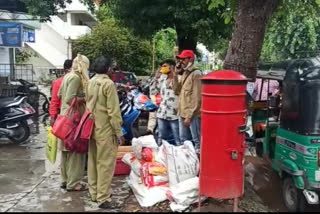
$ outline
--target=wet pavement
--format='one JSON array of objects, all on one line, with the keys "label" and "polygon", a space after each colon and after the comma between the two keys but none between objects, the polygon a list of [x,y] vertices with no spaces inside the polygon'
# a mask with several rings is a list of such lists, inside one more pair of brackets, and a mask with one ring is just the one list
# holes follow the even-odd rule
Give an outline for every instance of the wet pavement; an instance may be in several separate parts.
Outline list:
[{"label": "wet pavement", "polygon": [[[49,122],[47,117],[42,116],[33,118],[34,122],[31,128],[32,135],[29,140],[22,144],[14,144],[3,138],[0,141],[0,212],[31,212],[83,212],[88,211],[101,212],[105,211],[98,208],[96,203],[90,202],[87,191],[79,192],[67,192],[60,188],[59,163],[60,156],[58,155],[56,164],[52,164],[46,160],[45,152],[46,138],[46,124]],[[277,174],[272,170],[269,163],[259,157],[247,156],[245,163],[245,191],[244,196],[239,199],[239,212],[285,212],[287,211],[283,204],[281,188],[281,180]],[[125,176],[115,176],[112,183],[114,199],[118,202],[120,209],[106,210],[113,212],[123,211],[128,212],[166,212],[170,211],[168,200],[149,208],[144,208],[140,207],[135,197],[126,182]],[[233,200],[222,200],[209,199],[202,203],[201,211],[206,212],[231,212]],[[196,204],[187,209],[192,212],[199,211]],[[313,207],[307,211],[317,211],[320,209]]]},{"label": "wet pavement", "polygon": [[[72,212],[95,211],[104,211],[97,207],[97,204],[89,201],[88,195],[88,191],[76,192],[68,192],[60,188],[59,161],[59,155],[57,161],[54,165],[47,161],[45,155],[46,135],[45,124],[36,121],[31,127],[32,135],[29,140],[22,144],[14,144],[5,139],[0,139],[0,149],[1,153],[0,160],[0,212],[24,212],[28,211],[39,212]],[[125,176],[118,176],[113,179],[112,185],[114,198],[122,208],[126,200],[129,196],[130,188],[126,183]],[[116,209],[108,211],[120,211],[120,209]],[[86,176],[83,180],[86,181]]]},{"label": "wet pavement", "polygon": [[[67,192],[60,188],[59,163],[59,155],[57,161],[54,165],[47,161],[45,156],[46,134],[46,125],[48,118],[34,118],[35,123],[31,126],[32,135],[29,140],[22,144],[14,144],[5,139],[0,139],[0,212],[30,211],[39,212],[48,212],[52,211],[63,212],[81,212],[88,211],[103,212],[104,210],[99,209],[96,203],[90,202],[87,191],[81,192]],[[273,200],[269,201],[275,195],[279,195],[278,190],[271,191],[267,184],[270,182],[270,176],[268,175],[271,171],[257,158],[248,157],[246,162],[247,182],[245,186],[245,195],[239,200],[239,211],[254,211],[258,212],[269,211],[285,211],[282,206],[280,209],[273,208],[281,206]],[[161,203],[149,208],[144,208],[140,207],[135,197],[126,182],[125,176],[115,176],[112,185],[114,198],[119,204],[121,208],[107,211],[148,212],[166,212],[170,211],[169,205],[168,201]],[[219,201],[214,199],[210,199],[202,204],[201,211],[229,212],[232,211],[232,200]],[[197,204],[191,207],[186,211],[197,211]],[[266,197],[269,193],[271,197]]]}]

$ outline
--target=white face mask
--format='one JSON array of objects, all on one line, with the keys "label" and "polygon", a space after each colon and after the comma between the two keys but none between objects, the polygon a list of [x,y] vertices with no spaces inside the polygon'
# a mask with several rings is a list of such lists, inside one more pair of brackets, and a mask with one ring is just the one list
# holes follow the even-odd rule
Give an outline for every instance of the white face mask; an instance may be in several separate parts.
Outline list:
[{"label": "white face mask", "polygon": [[187,63],[189,64],[183,69],[186,70],[192,66],[192,62]]}]

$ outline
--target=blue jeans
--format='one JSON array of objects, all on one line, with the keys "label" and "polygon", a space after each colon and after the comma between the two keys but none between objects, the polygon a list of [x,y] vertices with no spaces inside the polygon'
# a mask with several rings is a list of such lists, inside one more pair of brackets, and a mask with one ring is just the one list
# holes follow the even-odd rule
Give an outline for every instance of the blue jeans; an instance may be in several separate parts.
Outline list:
[{"label": "blue jeans", "polygon": [[158,118],[159,137],[158,141],[160,146],[162,143],[162,139],[167,141],[171,144],[176,145],[180,145],[179,128],[179,121],[177,120],[167,120]]},{"label": "blue jeans", "polygon": [[191,118],[191,123],[189,127],[184,126],[184,122],[185,118],[180,117],[179,120],[179,124],[180,138],[182,143],[187,140],[192,141],[194,145],[197,152],[200,152],[200,117],[196,116],[196,117]]}]

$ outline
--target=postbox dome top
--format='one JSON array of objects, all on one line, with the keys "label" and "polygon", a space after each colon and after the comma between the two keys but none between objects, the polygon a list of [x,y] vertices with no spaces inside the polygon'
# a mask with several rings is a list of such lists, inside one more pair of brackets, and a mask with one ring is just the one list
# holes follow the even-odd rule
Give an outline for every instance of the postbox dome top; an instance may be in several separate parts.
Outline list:
[{"label": "postbox dome top", "polygon": [[203,77],[202,76],[202,80],[219,80],[224,81],[222,80],[233,81],[246,81],[248,80],[244,75],[239,72],[238,72],[231,70],[218,70],[220,71],[215,71],[208,74]]}]

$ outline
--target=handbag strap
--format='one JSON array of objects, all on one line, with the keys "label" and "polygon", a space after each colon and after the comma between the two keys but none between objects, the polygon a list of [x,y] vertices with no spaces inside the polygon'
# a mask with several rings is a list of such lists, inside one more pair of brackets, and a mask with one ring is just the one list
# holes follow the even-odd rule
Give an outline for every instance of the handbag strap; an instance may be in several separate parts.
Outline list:
[{"label": "handbag strap", "polygon": [[89,108],[90,111],[93,112],[96,106],[98,96],[100,87],[100,83],[97,83],[97,87],[95,89],[93,100],[92,105],[91,107],[90,105],[91,109]]},{"label": "handbag strap", "polygon": [[76,96],[75,99],[74,97],[70,106],[67,111],[66,115],[70,115],[72,110],[73,110],[75,106],[77,111],[78,108],[77,101],[77,100]]}]

